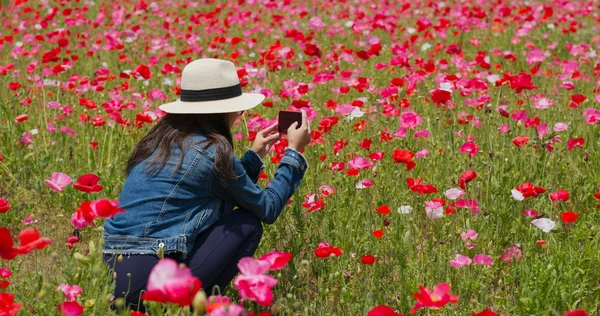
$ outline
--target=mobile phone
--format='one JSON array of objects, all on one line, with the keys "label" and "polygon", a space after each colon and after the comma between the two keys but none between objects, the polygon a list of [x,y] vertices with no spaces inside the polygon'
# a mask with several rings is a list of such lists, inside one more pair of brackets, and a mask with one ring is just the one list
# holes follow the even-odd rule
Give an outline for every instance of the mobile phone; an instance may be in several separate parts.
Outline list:
[{"label": "mobile phone", "polygon": [[279,111],[278,118],[278,129],[279,133],[283,134],[287,134],[287,129],[291,126],[293,122],[298,122],[297,128],[301,126],[302,122],[302,113],[297,111],[291,111],[281,110],[283,111]]}]

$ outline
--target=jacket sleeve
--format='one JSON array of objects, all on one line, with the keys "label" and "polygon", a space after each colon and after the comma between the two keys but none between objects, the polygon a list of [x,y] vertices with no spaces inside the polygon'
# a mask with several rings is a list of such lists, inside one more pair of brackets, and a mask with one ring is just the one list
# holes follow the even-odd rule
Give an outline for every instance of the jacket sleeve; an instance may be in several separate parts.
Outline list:
[{"label": "jacket sleeve", "polygon": [[237,180],[223,182],[217,177],[213,175],[210,180],[210,189],[211,193],[223,200],[231,201],[236,205],[247,210],[253,214],[263,222],[271,225],[279,216],[287,202],[298,188],[308,166],[306,161],[302,154],[295,150],[287,147],[286,151],[277,169],[273,178],[265,189],[257,185],[250,176],[240,159],[234,158],[234,171],[238,178]]},{"label": "jacket sleeve", "polygon": [[240,157],[240,161],[245,170],[247,175],[249,176],[253,183],[257,183],[261,171],[264,167],[262,160],[258,154],[249,148],[241,159]]}]

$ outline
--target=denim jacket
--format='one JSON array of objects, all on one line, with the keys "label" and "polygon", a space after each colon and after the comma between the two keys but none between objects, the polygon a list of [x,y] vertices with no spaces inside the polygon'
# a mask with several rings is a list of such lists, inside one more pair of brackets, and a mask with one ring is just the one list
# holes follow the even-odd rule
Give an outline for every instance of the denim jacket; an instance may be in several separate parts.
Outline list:
[{"label": "denim jacket", "polygon": [[180,169],[174,170],[181,156],[180,150],[174,146],[167,164],[156,173],[148,175],[145,160],[135,165],[131,170],[125,182],[119,197],[120,208],[124,209],[126,213],[118,213],[111,219],[107,219],[104,225],[104,244],[103,253],[108,254],[156,254],[161,246],[165,253],[179,253],[184,259],[198,235],[217,221],[219,217],[232,211],[235,206],[248,210],[264,223],[271,224],[277,219],[287,202],[299,186],[307,168],[307,163],[302,154],[291,148],[287,148],[271,182],[265,189],[256,184],[261,170],[264,166],[258,154],[249,149],[241,159],[234,156],[233,168],[238,180],[223,182],[213,173],[213,165],[215,157],[214,146],[205,147],[202,143],[206,139],[202,134],[188,137]]}]

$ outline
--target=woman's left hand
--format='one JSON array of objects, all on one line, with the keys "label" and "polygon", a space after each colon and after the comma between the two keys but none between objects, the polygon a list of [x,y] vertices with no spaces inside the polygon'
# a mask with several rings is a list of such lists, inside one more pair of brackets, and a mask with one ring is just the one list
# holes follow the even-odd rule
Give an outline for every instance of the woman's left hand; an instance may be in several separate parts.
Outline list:
[{"label": "woman's left hand", "polygon": [[272,145],[276,142],[281,138],[281,134],[278,133],[278,123],[275,124],[265,129],[258,132],[254,141],[251,149],[259,155],[261,159],[265,157],[269,151]]}]

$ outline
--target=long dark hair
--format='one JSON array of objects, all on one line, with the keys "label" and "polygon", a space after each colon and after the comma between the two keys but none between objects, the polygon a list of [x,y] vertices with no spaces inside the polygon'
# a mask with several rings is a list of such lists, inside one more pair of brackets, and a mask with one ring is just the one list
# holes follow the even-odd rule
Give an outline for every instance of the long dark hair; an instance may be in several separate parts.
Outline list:
[{"label": "long dark hair", "polygon": [[233,168],[233,143],[228,121],[228,113],[220,113],[216,114],[165,114],[145,137],[137,144],[126,165],[126,174],[128,175],[136,164],[152,156],[155,151],[157,152],[153,159],[146,162],[149,169],[147,174],[152,174],[163,168],[170,157],[173,146],[178,146],[181,154],[175,170],[179,169],[183,160],[183,155],[186,139],[195,134],[201,133],[208,139],[204,144],[204,149],[212,144],[216,145],[213,170],[221,181],[235,180],[236,178]]}]

